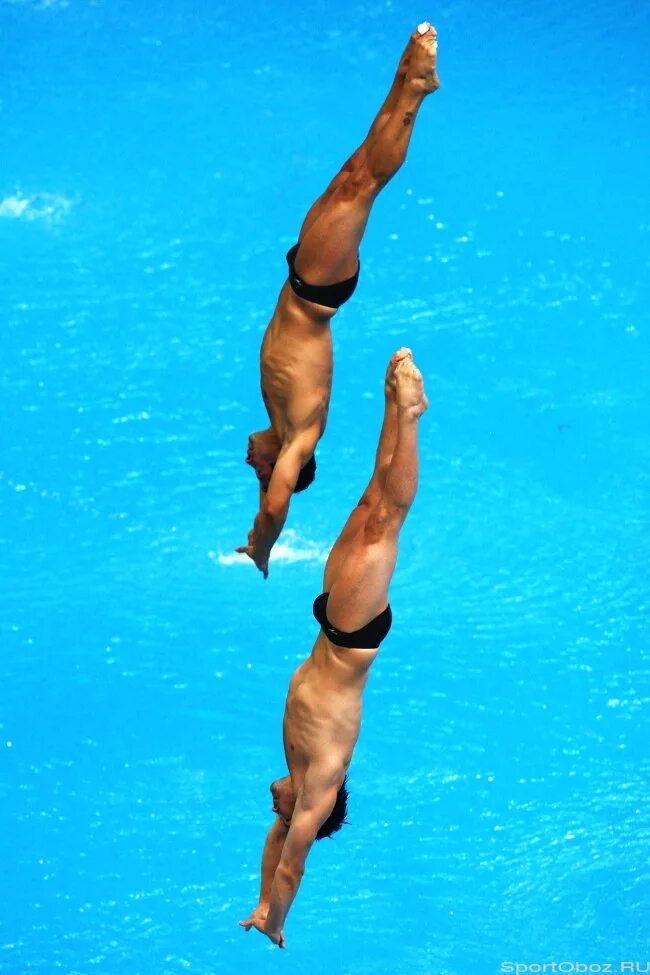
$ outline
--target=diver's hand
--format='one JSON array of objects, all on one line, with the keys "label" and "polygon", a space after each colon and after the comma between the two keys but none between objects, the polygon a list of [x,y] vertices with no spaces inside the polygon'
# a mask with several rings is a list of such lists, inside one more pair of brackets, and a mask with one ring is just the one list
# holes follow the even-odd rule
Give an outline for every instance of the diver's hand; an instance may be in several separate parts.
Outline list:
[{"label": "diver's hand", "polygon": [[280,948],[286,948],[283,932],[271,932],[266,930],[266,921],[269,908],[268,904],[259,904],[251,913],[250,917],[246,920],[239,921],[239,925],[248,931],[253,927],[261,933],[266,935],[270,940]]},{"label": "diver's hand", "polygon": [[264,579],[268,579],[268,565],[270,552],[261,551],[259,546],[256,544],[255,533],[254,529],[248,533],[248,545],[238,547],[234,550],[238,553],[247,555],[254,563],[260,572],[262,572]]},{"label": "diver's hand", "polygon": [[249,931],[250,927],[255,925],[256,922],[265,923],[268,914],[269,904],[261,902],[252,910],[248,920],[241,920],[237,923]]}]

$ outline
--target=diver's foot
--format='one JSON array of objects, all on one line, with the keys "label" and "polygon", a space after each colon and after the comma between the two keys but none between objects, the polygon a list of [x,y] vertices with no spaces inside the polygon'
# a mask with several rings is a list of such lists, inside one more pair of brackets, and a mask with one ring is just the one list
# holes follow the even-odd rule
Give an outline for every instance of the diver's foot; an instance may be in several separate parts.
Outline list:
[{"label": "diver's foot", "polygon": [[424,413],[428,406],[428,400],[424,392],[423,376],[415,365],[411,355],[401,359],[395,366],[394,372],[396,383],[396,396],[399,409],[413,419],[417,419]]},{"label": "diver's foot", "polygon": [[385,394],[387,398],[395,399],[397,386],[396,385],[395,370],[399,362],[408,358],[412,360],[413,356],[412,351],[408,348],[402,347],[394,353],[389,361],[385,377]]},{"label": "diver's foot", "polygon": [[435,27],[425,22],[419,26],[412,36],[409,63],[404,83],[423,96],[435,91],[441,86],[437,73],[437,33]]},{"label": "diver's foot", "polygon": [[411,35],[405,48],[401,56],[396,73],[396,77],[403,80],[406,76],[410,62],[413,50],[413,46],[419,34],[417,28]]}]

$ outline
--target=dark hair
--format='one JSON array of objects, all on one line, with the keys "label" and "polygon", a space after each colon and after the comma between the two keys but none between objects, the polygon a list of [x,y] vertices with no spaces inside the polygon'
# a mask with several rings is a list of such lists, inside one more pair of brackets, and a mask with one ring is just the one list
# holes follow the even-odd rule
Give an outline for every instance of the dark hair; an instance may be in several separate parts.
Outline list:
[{"label": "dark hair", "polygon": [[341,829],[343,825],[347,823],[346,817],[347,811],[348,791],[346,786],[347,782],[347,775],[342,785],[338,791],[335,803],[332,811],[328,818],[321,826],[316,835],[316,840],[320,840],[326,837],[330,837]]},{"label": "dark hair", "polygon": [[298,493],[306,489],[315,479],[316,467],[316,462],[315,457],[313,454],[310,459],[302,468],[299,475],[294,489],[294,493]]}]

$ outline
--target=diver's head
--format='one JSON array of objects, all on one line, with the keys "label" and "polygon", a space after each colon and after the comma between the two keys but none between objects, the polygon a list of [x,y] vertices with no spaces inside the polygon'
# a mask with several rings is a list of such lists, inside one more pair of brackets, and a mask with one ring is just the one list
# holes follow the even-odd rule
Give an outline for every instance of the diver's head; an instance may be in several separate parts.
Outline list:
[{"label": "diver's head", "polygon": [[[273,800],[272,811],[276,813],[286,828],[290,827],[296,801],[296,795],[289,775],[271,782],[270,789]],[[319,829],[316,835],[316,841],[330,836],[337,832],[346,824],[348,793],[346,776],[338,791],[333,808],[328,817]]]},{"label": "diver's head", "polygon": [[290,775],[273,781],[270,786],[270,790],[273,800],[272,810],[279,816],[285,827],[289,828],[295,805],[296,799],[296,795],[293,788]]},{"label": "diver's head", "polygon": [[[278,458],[282,444],[271,427],[265,430],[249,434],[247,452],[245,462],[254,469],[262,490],[267,490],[275,464]],[[298,493],[303,491],[315,480],[316,466],[315,454],[312,456],[301,469],[293,493]]]},{"label": "diver's head", "polygon": [[249,435],[247,453],[245,461],[248,465],[254,468],[257,477],[263,490],[267,490],[273,468],[278,457],[281,445],[279,440],[272,428],[254,432]]}]

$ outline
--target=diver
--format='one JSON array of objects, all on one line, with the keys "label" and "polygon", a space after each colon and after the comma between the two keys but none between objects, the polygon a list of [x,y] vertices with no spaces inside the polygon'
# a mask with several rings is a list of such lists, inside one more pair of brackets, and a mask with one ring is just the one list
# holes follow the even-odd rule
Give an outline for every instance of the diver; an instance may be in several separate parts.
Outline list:
[{"label": "diver", "polygon": [[331,390],[333,362],[330,322],[337,309],[353,295],[359,275],[359,247],[374,200],[405,160],[415,118],[425,97],[439,88],[437,72],[437,37],[435,28],[425,21],[414,31],[401,58],[393,84],[364,142],[345,164],[307,214],[297,242],[287,254],[289,272],[261,345],[261,392],[271,425],[249,436],[246,463],[254,468],[259,484],[259,508],[246,545],[235,550],[250,557],[266,579],[271,550],[285,524],[292,494],[304,490],[315,479],[315,448],[325,429]]},{"label": "diver", "polygon": [[346,775],[360,730],[362,698],[370,667],[391,626],[392,616],[387,592],[397,559],[398,537],[416,494],[418,475],[418,422],[428,405],[422,378],[409,349],[402,348],[392,356],[385,377],[385,409],[372,478],[329,554],[324,575],[323,592],[314,602],[313,613],[321,628],[309,657],[297,667],[290,681],[283,720],[284,749],[289,774],[270,785],[275,818],[266,838],[262,859],[260,900],[247,919],[239,922],[247,931],[254,927],[282,949],[286,946],[282,928],[303,876],[306,859],[313,842],[336,833],[345,822],[347,798]]}]

